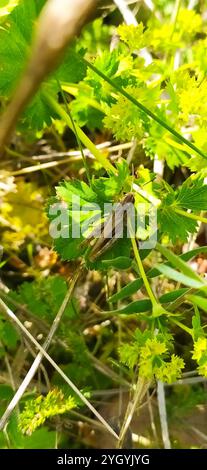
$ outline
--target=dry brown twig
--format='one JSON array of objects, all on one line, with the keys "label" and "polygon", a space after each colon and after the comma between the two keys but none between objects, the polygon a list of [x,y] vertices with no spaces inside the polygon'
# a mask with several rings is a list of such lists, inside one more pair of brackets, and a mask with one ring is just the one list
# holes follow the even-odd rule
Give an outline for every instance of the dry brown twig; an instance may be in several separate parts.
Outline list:
[{"label": "dry brown twig", "polygon": [[24,108],[35,94],[44,79],[55,69],[62,59],[66,48],[71,42],[80,32],[85,23],[89,20],[93,12],[97,6],[100,0],[48,0],[40,15],[37,26],[31,52],[31,56],[28,65],[16,90],[7,108],[1,118],[0,123],[0,151],[2,152],[6,144],[8,143],[17,121]]}]

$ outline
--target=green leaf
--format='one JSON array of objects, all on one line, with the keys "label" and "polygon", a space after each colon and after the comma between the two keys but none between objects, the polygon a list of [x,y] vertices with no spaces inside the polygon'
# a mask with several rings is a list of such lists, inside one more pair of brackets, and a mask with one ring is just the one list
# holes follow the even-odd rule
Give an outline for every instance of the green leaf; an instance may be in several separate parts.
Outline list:
[{"label": "green leaf", "polygon": [[160,230],[165,234],[168,234],[169,238],[173,243],[177,243],[178,240],[185,242],[187,241],[190,233],[195,233],[197,228],[198,222],[177,213],[175,211],[176,206],[173,206],[172,201],[168,202],[167,198],[162,201],[162,205],[158,210],[158,221],[160,226]]},{"label": "green leaf", "polygon": [[[182,150],[175,148],[177,143],[175,139],[169,139],[169,135],[164,128],[162,128],[157,122],[152,122],[150,127],[150,131],[149,136],[147,136],[144,142],[144,147],[147,155],[154,159],[154,155],[157,155],[160,160],[165,160],[169,168],[173,171],[175,167],[182,165],[187,165],[188,161],[187,157]],[[164,112],[162,116],[164,119]],[[160,109],[158,113],[161,113]]]},{"label": "green leaf", "polygon": [[[64,221],[64,230],[68,231],[67,237],[60,236],[54,240],[54,248],[60,255],[63,260],[72,260],[84,255],[87,260],[87,265],[89,269],[105,270],[110,268],[124,269],[128,269],[131,264],[130,254],[131,248],[130,240],[125,237],[116,240],[103,255],[97,257],[94,262],[90,262],[90,241],[85,240],[84,237],[89,236],[95,226],[100,225],[106,218],[106,211],[110,212],[112,207],[103,206],[105,202],[110,203],[114,200],[117,201],[120,199],[120,193],[125,186],[128,190],[132,181],[129,175],[129,169],[126,161],[123,160],[117,164],[118,175],[113,174],[106,178],[102,177],[92,182],[92,187],[88,186],[85,182],[78,180],[73,180],[61,183],[56,189],[58,199],[52,198],[48,207],[48,215],[52,222],[56,224],[58,214],[51,215],[50,208],[60,201],[67,204],[65,208],[66,221]],[[77,234],[75,239],[74,235],[74,227],[77,226]],[[144,252],[143,256],[147,256],[149,250]],[[75,196],[80,199],[75,200]],[[66,223],[68,216],[68,224]]]},{"label": "green leaf", "polygon": [[1,0],[0,3],[0,23],[2,23],[6,20],[8,16],[11,12],[18,4],[20,0]]},{"label": "green leaf", "polygon": [[[69,260],[76,259],[82,255],[86,251],[87,247],[80,244],[85,240],[82,234],[82,223],[87,221],[89,228],[93,221],[94,223],[93,216],[98,215],[96,210],[95,214],[94,213],[94,203],[86,201],[86,198],[90,199],[94,199],[94,194],[85,183],[75,181],[70,183],[61,185],[56,189],[61,199],[51,198],[48,203],[47,212],[48,217],[51,223],[50,227],[54,227],[58,231],[61,224],[61,229],[64,229],[64,235],[60,230],[57,234],[57,236],[53,238],[53,244],[54,248],[59,254],[62,260]],[[57,206],[57,210],[53,214],[50,209],[67,200],[67,206],[61,207]],[[81,197],[76,201],[74,201],[74,205],[72,205],[72,200],[73,196]],[[62,209],[64,209],[64,216],[62,221],[59,221],[59,216],[62,215]],[[81,207],[86,204],[85,211],[81,212]],[[77,233],[74,237],[74,231],[77,227]],[[85,200],[81,198],[85,197]]]},{"label": "green leaf", "polygon": [[[127,269],[130,267],[132,260],[130,259],[131,247],[131,242],[129,238],[121,238],[116,240],[113,245],[101,256],[93,262],[87,261],[87,267],[90,269],[105,271],[111,268],[123,269]],[[123,255],[120,257],[120,253]]]},{"label": "green leaf", "polygon": [[[164,182],[163,183],[166,192],[163,196],[161,205],[158,210],[158,221],[162,232],[167,234],[174,244],[178,240],[186,242],[190,233],[195,233],[198,225],[198,221],[194,214],[195,220],[190,218],[190,214],[185,213],[186,208],[196,212],[207,209],[207,186],[203,177],[199,175],[192,175],[175,191]],[[179,214],[179,209],[182,209],[183,213]]]},{"label": "green leaf", "polygon": [[144,300],[135,301],[130,303],[126,306],[119,309],[113,310],[108,311],[110,312],[101,312],[104,313],[109,313],[113,315],[120,314],[120,315],[125,314],[123,315],[136,314],[146,312],[152,309],[152,305],[150,300],[146,299],[142,299]]},{"label": "green leaf", "polygon": [[[200,337],[204,336],[204,332],[202,327],[201,325],[201,321],[199,311],[197,307],[195,305],[195,312],[193,317],[192,318],[193,336],[194,341],[197,341],[199,337]],[[193,299],[192,301],[194,302]]]},{"label": "green leaf", "polygon": [[[86,126],[91,130],[103,129],[103,123],[104,113],[102,110],[100,103],[96,100],[95,93],[94,89],[87,84],[83,81],[78,84],[78,96],[76,96],[76,99],[71,102],[71,112],[74,119],[79,125],[81,127]],[[70,85],[68,89],[63,85],[66,92],[69,91],[70,93]]]},{"label": "green leaf", "polygon": [[125,270],[130,268],[131,267],[132,261],[130,258],[122,256],[112,259],[102,260],[102,264],[104,268],[104,265],[106,269],[111,268]]},{"label": "green leaf", "polygon": [[69,204],[73,203],[72,202],[72,198],[74,195],[79,197],[80,199],[80,203],[81,201],[88,202],[97,202],[97,196],[95,192],[83,181],[77,180],[72,180],[70,181],[65,181],[60,184],[56,189],[57,194],[60,199]]},{"label": "green leaf", "polygon": [[60,256],[63,261],[68,261],[72,260],[77,259],[82,255],[85,250],[83,248],[80,244],[84,239],[76,238],[73,239],[69,238],[60,238],[62,237],[58,238],[54,241],[54,248]]},{"label": "green leaf", "polygon": [[125,160],[120,161],[122,162],[115,164],[118,171],[118,175],[114,174],[109,176],[108,178],[102,177],[92,181],[92,187],[98,196],[101,201],[108,202],[113,201],[127,185],[128,181],[128,187],[125,192],[130,189],[129,183],[130,185],[131,181],[128,164]]},{"label": "green leaf", "polygon": [[[63,277],[56,275],[54,276],[50,276],[47,278],[43,278],[32,282],[25,282],[18,287],[17,291],[10,291],[9,296],[11,303],[13,299],[20,304],[26,305],[29,310],[36,316],[44,319],[51,323],[53,319],[57,313],[65,297],[68,289],[67,284]],[[73,317],[73,307],[71,310],[71,303],[70,301],[65,310],[65,316]]]},{"label": "green leaf", "polygon": [[7,96],[13,89],[22,72],[22,71],[25,66],[25,62],[28,55],[28,48],[31,42],[32,36],[33,26],[39,12],[45,1],[39,0],[37,2],[34,0],[26,1],[28,0],[21,0],[21,1],[9,16],[9,20],[4,27],[0,29],[0,58],[1,64],[0,87],[0,93]]},{"label": "green leaf", "polygon": [[182,259],[167,248],[163,246],[159,243],[157,243],[156,247],[163,256],[168,259],[168,260],[172,265],[180,270],[184,275],[193,279],[198,282],[202,283],[203,282],[199,275],[196,274],[186,262],[182,260]]},{"label": "green leaf", "polygon": [[[5,23],[4,28],[0,29],[0,60],[1,64],[0,85],[0,96],[9,97],[15,88],[25,68],[25,65],[28,59],[28,53],[32,40],[34,26],[41,9],[46,0],[22,0],[13,10],[9,16],[9,20]],[[19,127],[24,127],[32,129],[32,131],[38,130],[43,128],[44,124],[49,125],[52,123],[52,117],[56,117],[55,113],[50,109],[44,97],[44,92],[40,89],[35,96],[23,114]],[[55,73],[55,77],[62,81],[77,82],[85,77],[86,70],[86,65],[82,63],[83,49],[76,55],[75,47],[71,46],[66,53],[64,62]],[[55,79],[50,77],[44,85],[48,93],[56,97],[59,92],[59,88]]]},{"label": "green leaf", "polygon": [[207,299],[201,296],[197,295],[188,295],[187,298],[189,300],[194,304],[196,305],[204,311],[207,312]]},{"label": "green leaf", "polygon": [[196,211],[207,210],[207,184],[204,183],[204,178],[196,175],[193,175],[186,180],[178,191],[178,195],[176,199],[176,203],[181,207],[186,209],[190,209]]},{"label": "green leaf", "polygon": [[196,248],[180,255],[180,256],[184,261],[188,261],[196,256],[201,253],[207,253],[207,246],[200,246]]},{"label": "green leaf", "polygon": [[0,317],[0,339],[3,345],[10,349],[15,349],[17,345],[18,339],[19,341],[19,336],[13,325],[10,322],[6,321]]},{"label": "green leaf", "polygon": [[14,411],[10,418],[7,427],[7,433],[9,438],[10,446],[11,447],[16,449],[20,449],[23,448],[23,436],[21,432],[18,428],[18,419],[16,411],[15,413]]},{"label": "green leaf", "polygon": [[138,291],[143,285],[143,281],[140,277],[140,279],[137,279],[131,282],[122,288],[120,291],[113,295],[109,297],[109,301],[113,303],[115,303],[128,297],[132,295]]},{"label": "green leaf", "polygon": [[58,79],[60,82],[69,83],[77,83],[85,77],[87,69],[87,67],[80,58],[80,56],[83,57],[85,53],[85,49],[80,49],[77,54],[75,45],[71,45],[65,52],[64,59],[60,65],[55,73],[54,80]]},{"label": "green leaf", "polygon": [[56,431],[52,431],[50,430],[46,427],[42,427],[42,428],[35,431],[32,435],[33,436],[24,436],[22,440],[22,448],[25,449],[54,449],[56,445],[57,434]]},{"label": "green leaf", "polygon": [[0,387],[0,401],[4,400],[9,401],[11,400],[14,394],[14,390],[11,387],[11,386],[5,384],[1,384]]},{"label": "green leaf", "polygon": [[49,431],[47,427],[43,427],[40,429],[35,431],[32,436],[24,436],[19,428],[18,423],[17,415],[13,413],[9,421],[7,428],[7,432],[9,439],[11,447],[15,449],[54,449],[56,441],[56,431]]},{"label": "green leaf", "polygon": [[21,132],[25,129],[29,128],[32,132],[36,130],[40,130],[45,126],[43,125],[50,126],[52,123],[52,119],[57,117],[54,113],[49,106],[45,97],[43,87],[46,89],[48,93],[53,94],[57,92],[53,84],[50,82],[45,84],[42,88],[41,87],[25,110],[18,126]]},{"label": "green leaf", "polygon": [[[143,285],[143,281],[140,277],[125,286],[118,292],[111,296],[110,295],[109,301],[113,303],[115,303],[128,297],[136,293]],[[201,253],[207,253],[207,246],[202,246],[182,254],[178,257],[185,261],[188,261],[193,258],[197,255]],[[156,277],[160,275],[160,273],[158,269],[153,268],[148,271],[147,270],[147,275],[148,279]],[[168,265],[168,263],[165,264]],[[142,250],[141,253],[142,255]]]},{"label": "green leaf", "polygon": [[158,270],[159,271],[167,277],[175,281],[191,287],[194,288],[200,288],[204,286],[204,284],[202,280],[193,279],[193,278],[186,275],[166,265],[157,265],[156,267]]},{"label": "green leaf", "polygon": [[175,290],[162,295],[159,299],[160,302],[162,303],[166,303],[173,302],[185,294],[190,289],[186,288],[181,288],[176,290]]}]

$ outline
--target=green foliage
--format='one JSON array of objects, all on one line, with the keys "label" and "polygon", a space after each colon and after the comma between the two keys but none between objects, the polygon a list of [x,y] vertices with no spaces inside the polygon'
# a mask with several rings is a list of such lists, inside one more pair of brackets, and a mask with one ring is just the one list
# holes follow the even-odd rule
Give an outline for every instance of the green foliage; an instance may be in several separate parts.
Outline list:
[{"label": "green foliage", "polygon": [[[34,315],[48,321],[51,324],[58,311],[66,295],[68,287],[66,282],[63,277],[56,275],[58,276],[51,276],[47,278],[43,278],[35,281],[31,283],[25,282],[15,291],[10,291],[9,297],[13,300],[27,307],[30,312]],[[65,309],[65,317],[69,319],[74,319],[74,312],[73,307],[71,301]]]},{"label": "green foliage", "polygon": [[34,431],[32,435],[24,435],[19,428],[18,423],[18,419],[16,414],[13,414],[8,424],[7,429],[7,440],[5,435],[2,431],[0,434],[1,449],[2,448],[8,449],[8,439],[9,441],[9,448],[22,449],[54,449],[56,441],[56,431],[51,431],[48,427],[44,426]]},{"label": "green foliage", "polygon": [[87,53],[91,55],[99,53],[107,48],[112,35],[114,30],[114,27],[110,25],[104,23],[103,18],[97,18],[91,23],[85,27],[81,35],[80,44],[83,48],[87,50]]},{"label": "green foliage", "polygon": [[19,336],[13,325],[4,319],[0,317],[0,336],[1,344],[0,353],[0,357],[4,355],[5,351],[5,347],[9,349],[13,350],[16,348],[18,340],[19,340]]},{"label": "green foliage", "polygon": [[[4,256],[1,262],[3,298],[38,340],[43,331],[45,338],[68,291],[67,278],[79,273],[78,286],[66,308],[56,336],[50,344],[49,353],[80,390],[103,390],[130,377],[134,384],[139,376],[152,383],[154,379],[171,384],[181,377],[185,365],[188,372],[194,360],[200,375],[207,376],[207,346],[205,316],[207,310],[206,279],[201,273],[207,248],[196,238],[200,222],[206,222],[207,200],[206,171],[207,163],[206,120],[207,100],[206,20],[200,4],[197,10],[178,8],[177,15],[173,15],[174,2],[158,0],[153,11],[136,26],[121,24],[116,28],[112,25],[113,15],[97,19],[85,27],[80,37],[66,52],[61,66],[43,84],[19,122],[18,135],[14,138],[6,160],[6,171],[0,175],[0,241],[4,247]],[[88,444],[82,429],[77,443],[68,425],[66,433],[56,416],[66,414],[64,418],[70,424],[68,412],[83,404],[65,384],[62,377],[45,365],[32,380],[31,388],[19,402],[20,418],[13,413],[5,432],[0,434],[0,446],[20,448],[53,448],[58,444],[69,447],[68,434],[72,436],[72,445]],[[7,104],[26,66],[37,19],[45,0],[5,1],[0,6],[0,60],[1,64],[0,93],[2,108]],[[1,314],[0,319],[0,356],[4,383],[0,387],[0,410],[3,414],[14,393],[7,378],[13,373],[15,385],[23,376],[33,358],[32,354],[26,355],[23,337]],[[102,252],[97,247],[103,240],[94,230],[110,218],[110,212],[104,213],[105,205],[120,202],[128,192],[133,193],[135,207],[141,220],[145,219],[145,227],[137,230],[134,239],[125,236],[117,241],[113,236]],[[53,239],[56,264],[38,268],[35,261],[45,243],[51,244],[44,206],[48,194],[52,196],[47,203],[47,217],[60,236]],[[150,229],[150,204],[158,210],[157,244],[154,249],[139,250],[140,242],[146,239]],[[79,138],[93,156],[93,160],[86,155],[83,163],[76,157],[63,163],[53,158],[53,150],[65,152],[76,146],[81,154]],[[43,157],[34,157],[31,164],[38,163],[37,168],[26,170],[23,163],[29,156],[44,154],[46,162],[52,160],[45,172],[38,173]],[[120,375],[109,369],[116,360],[118,349],[120,358]],[[111,140],[102,153],[95,145]],[[157,174],[157,159],[163,163],[162,175]],[[38,389],[44,390],[52,387],[47,396],[39,395]],[[77,145],[69,133],[76,128]],[[195,243],[196,249],[185,252],[187,246]],[[145,205],[145,211],[140,209],[139,202]],[[21,171],[27,178],[18,178]],[[61,226],[61,210],[64,214]]]},{"label": "green foliage", "polygon": [[[45,1],[41,0],[36,1],[34,0],[22,0],[9,16],[9,20],[5,27],[0,30],[0,57],[1,63],[0,92],[0,96],[8,98],[11,94],[19,80],[23,72],[28,56],[28,51],[31,43],[33,28],[37,17]],[[34,130],[42,129],[44,125],[49,126],[52,122],[52,118],[57,116],[52,112],[45,99],[43,90],[41,88],[23,115],[22,122],[22,127]],[[57,71],[55,77],[62,81],[76,82],[80,80],[84,77],[86,69],[82,63],[79,56],[75,52],[75,47],[71,47],[66,53],[64,62]],[[51,77],[45,85],[47,91],[56,97],[59,91],[56,80]]]},{"label": "green foliage", "polygon": [[207,375],[207,338],[203,336],[201,337],[200,337],[194,342],[194,346],[192,358],[197,361],[198,366],[198,370],[199,374],[206,377]]},{"label": "green foliage", "polygon": [[162,203],[159,209],[158,215],[161,231],[169,236],[173,243],[177,241],[178,239],[184,242],[188,239],[189,233],[194,233],[197,228],[197,221],[190,218],[188,218],[188,214],[182,213],[176,212],[177,209],[189,209],[196,212],[203,210],[206,210],[207,204],[207,186],[202,176],[198,174],[196,175],[191,175],[175,192],[170,186],[165,183],[164,184],[165,189],[162,196]]},{"label": "green foliage", "polygon": [[9,15],[14,8],[18,5],[19,1],[20,0],[1,0],[0,5],[0,22],[3,23],[6,19],[7,15]]},{"label": "green foliage", "polygon": [[[128,165],[123,161],[117,165],[117,175],[111,174],[108,178],[104,177],[92,180],[91,187],[82,181],[73,180],[61,183],[56,189],[57,199],[52,199],[48,213],[51,221],[57,225],[57,214],[51,216],[51,208],[59,203],[63,203],[62,209],[68,221],[66,226],[66,220],[64,217],[64,229],[67,230],[67,237],[61,233],[54,241],[54,247],[60,255],[63,260],[69,260],[76,259],[81,256],[85,256],[89,267],[93,269],[108,269],[113,266],[116,259],[119,258],[117,262],[119,268],[125,269],[126,264],[130,265],[130,240],[126,238],[122,238],[116,241],[113,247],[106,252],[99,260],[92,262],[88,258],[88,253],[90,256],[90,245],[87,239],[96,227],[100,225],[106,217],[104,210],[104,203],[117,202],[121,194],[128,191],[132,180],[129,174]],[[77,234],[74,238],[74,231],[77,226]],[[84,231],[84,227],[87,222],[87,230]],[[120,259],[120,252],[123,254]],[[75,197],[79,198],[76,201]]]},{"label": "green foliage", "polygon": [[207,184],[204,183],[204,178],[199,175],[193,175],[187,179],[179,189],[175,202],[180,208],[191,209],[192,211],[196,211],[207,210]]},{"label": "green foliage", "polygon": [[182,259],[172,252],[165,247],[157,243],[157,247],[160,252],[161,252],[163,256],[165,256],[172,265],[173,266],[179,269],[185,276],[197,281],[201,284],[202,284],[201,278],[191,269],[191,267],[186,264]]},{"label": "green foliage", "polygon": [[[101,52],[94,62],[95,67],[108,78],[113,80],[114,87],[119,86],[124,87],[127,93],[156,114],[161,121],[169,123],[176,131],[182,134],[183,126],[192,127],[192,136],[201,150],[205,148],[205,141],[198,140],[199,130],[206,128],[205,120],[206,84],[202,70],[202,60],[197,64],[194,76],[192,77],[193,59],[190,55],[184,56],[182,65],[174,72],[172,65],[174,51],[178,48],[182,51],[184,45],[196,41],[196,34],[202,32],[203,25],[201,16],[190,10],[180,9],[175,24],[169,22],[160,25],[158,21],[151,21],[145,30],[141,22],[138,26],[128,25],[120,25],[117,29],[123,43],[110,53]],[[99,128],[102,117],[101,112],[107,114],[103,121],[104,127],[111,130],[116,138],[126,141],[136,137],[151,158],[157,156],[161,159],[165,159],[170,168],[184,164],[191,167],[192,163],[188,156],[189,151],[187,147],[171,136],[168,131],[159,124],[150,120],[146,114],[139,110],[121,94],[115,95],[112,91],[108,82],[104,81],[89,68],[85,78],[72,105],[76,117],[81,125],[85,124],[95,127],[89,117],[90,109],[96,110],[97,121]],[[151,49],[161,59],[154,59],[150,65],[146,65],[141,57],[137,57],[137,53],[145,46]],[[84,85],[88,91],[83,95]],[[87,98],[86,93],[90,96],[91,102]],[[86,117],[90,119],[87,124]],[[197,56],[194,48],[193,53]]]},{"label": "green foliage", "polygon": [[100,203],[107,202],[113,202],[114,199],[118,199],[119,195],[124,191],[130,190],[132,179],[130,175],[129,168],[125,160],[121,160],[120,162],[116,164],[117,174],[111,174],[109,178],[103,177],[98,178],[100,179],[93,179],[92,186],[97,196]]},{"label": "green foliage", "polygon": [[117,29],[117,31],[119,35],[121,40],[125,43],[126,43],[129,48],[130,52],[132,52],[135,50],[141,49],[147,46],[149,42],[148,31],[144,32],[144,28],[143,23],[139,23],[137,26],[131,25],[124,25],[126,24],[120,25]]},{"label": "green foliage", "polygon": [[[183,64],[175,71],[168,65],[169,57],[178,48],[182,49],[186,45],[196,41],[196,34],[201,34],[204,26],[200,15],[190,10],[180,9],[175,24],[169,21],[163,24],[156,20],[151,20],[145,29],[141,23],[136,26],[120,25],[117,31],[122,42],[111,53],[107,49],[107,41],[110,37],[111,31],[98,19],[90,26],[84,32],[78,48],[82,46],[88,48],[88,55],[96,53],[94,65],[117,85],[125,88],[127,92],[152,111],[164,122],[170,122],[171,127],[182,133],[183,125],[192,127],[192,121],[196,127],[192,132],[192,136],[198,139],[198,125],[205,133],[205,110],[206,82],[203,76],[201,58],[194,48],[192,52],[197,62],[195,75],[191,77],[191,69],[194,64],[192,56],[183,57]],[[64,62],[55,75],[66,89],[70,90],[71,83],[78,83],[76,97],[72,104],[72,113],[81,125],[86,125],[93,129],[105,127],[111,129],[116,138],[126,140],[137,137],[143,147],[152,158],[156,155],[161,159],[165,159],[171,168],[183,163],[193,165],[186,157],[186,147],[170,136],[168,132],[151,120],[124,97],[113,93],[110,85],[98,77],[96,73],[86,66],[77,52],[77,45],[67,51]],[[43,3],[27,2],[23,0],[9,16],[9,23],[5,29],[1,31],[2,38],[0,44],[7,45],[0,52],[0,56],[4,65],[1,71],[0,92],[3,97],[9,95],[22,71],[31,39],[32,26]],[[49,107],[42,88],[28,109],[22,122],[33,129],[40,129],[45,125],[51,125],[51,118],[56,116]],[[145,65],[144,60],[136,54],[144,47],[151,49],[161,59],[154,59],[150,65]],[[59,90],[55,80],[51,77],[44,86],[47,91],[55,97]],[[102,28],[101,42],[99,46],[100,30]],[[193,229],[189,222],[188,230]],[[203,42],[200,38],[199,45]],[[80,54],[86,54],[83,50]],[[104,41],[105,47],[101,46]]]},{"label": "green foliage", "polygon": [[112,311],[113,314],[123,314],[123,315],[143,313],[144,312],[150,311],[152,306],[150,300],[146,299],[141,299],[143,300],[135,301],[130,303],[126,306]]},{"label": "green foliage", "polygon": [[[0,34],[0,53],[2,64],[0,87],[1,96],[8,96],[13,89],[22,71],[22,69],[25,65],[25,61],[28,53],[27,48],[31,41],[33,25],[38,13],[37,8],[37,4],[34,0],[31,0],[31,2],[21,1],[19,5],[12,12],[9,17],[9,21],[6,25],[6,27],[1,29]],[[39,2],[37,3],[42,4],[44,2]]]},{"label": "green foliage", "polygon": [[53,389],[44,397],[43,395],[39,395],[36,399],[28,401],[25,406],[25,407],[20,416],[19,426],[22,432],[28,435],[30,435],[39,427],[44,424],[46,420],[55,416],[63,414],[68,412],[72,409],[78,406],[77,405],[74,398],[70,396],[66,398],[60,390]]},{"label": "green foliage", "polygon": [[[204,335],[203,329],[201,325],[201,321],[199,312],[198,308],[195,307],[195,313],[192,319],[193,335],[194,340],[196,341],[200,338],[199,337],[205,336]],[[193,302],[194,301],[194,297],[198,297],[197,296],[190,296],[190,298]],[[193,297],[193,299],[191,298]]]},{"label": "green foliage", "polygon": [[184,285],[197,289],[201,288],[204,286],[204,282],[203,284],[202,279],[195,279],[176,270],[166,265],[157,265],[157,269],[163,274],[167,277],[174,280],[174,281],[182,283]]},{"label": "green foliage", "polygon": [[[10,291],[8,298],[14,311],[21,305],[27,309],[29,315],[31,315],[31,320],[35,319],[39,319],[49,325],[51,325],[63,302],[68,290],[68,286],[64,278],[58,275],[54,275],[46,278],[41,278],[32,282],[25,282],[19,286],[16,290]],[[84,338],[81,334],[82,325],[79,316],[79,309],[78,300],[73,296],[65,309],[64,314],[58,332],[58,337],[63,339],[70,357],[70,362],[67,366],[67,371],[65,371],[75,383],[78,383],[84,386],[87,382],[88,377],[92,378],[92,367],[88,355],[88,350]],[[0,325],[0,338],[3,344],[9,348],[14,349],[19,337],[11,324],[2,320],[2,326]],[[54,385],[60,385],[54,374]],[[61,354],[61,348],[54,349],[58,354]],[[2,349],[2,355],[6,352]]]},{"label": "green foliage", "polygon": [[167,399],[167,413],[171,423],[175,422],[177,426],[177,420],[183,417],[185,420],[188,413],[194,414],[195,407],[202,405],[206,403],[206,399],[205,390],[198,385],[187,385],[187,384],[181,387],[173,387],[170,395]]},{"label": "green foliage", "polygon": [[[112,105],[108,110],[107,115],[104,120],[105,128],[112,129],[115,136],[117,140],[130,140],[134,137],[141,139],[144,135],[145,129],[147,130],[149,127],[149,120],[146,116],[142,111],[138,111],[133,103],[129,103],[126,97],[120,96],[115,104]],[[126,87],[126,91],[135,98],[139,99],[139,102],[145,105],[155,109],[158,99],[160,92],[160,88],[158,87],[154,89],[148,89],[144,82],[139,82],[136,87],[130,86]]]},{"label": "green foliage", "polygon": [[7,191],[0,192],[0,223],[2,234],[2,240],[5,250],[17,252],[19,249],[24,247],[28,240],[35,242],[39,242],[40,231],[41,233],[41,239],[46,241],[48,238],[48,223],[43,206],[47,192],[46,188],[38,187],[35,183],[20,181],[14,183],[13,178],[8,178]]},{"label": "green foliage", "polygon": [[178,239],[184,243],[188,238],[190,233],[195,233],[198,225],[196,221],[186,218],[181,215],[177,214],[173,209],[171,202],[167,197],[163,203],[161,211],[159,213],[159,221],[162,228],[163,233],[168,235],[172,242],[174,243],[178,241]]},{"label": "green foliage", "polygon": [[202,295],[190,295],[189,294],[188,299],[191,301],[197,306],[203,310],[205,312],[207,312],[207,300],[206,298],[201,296]]},{"label": "green foliage", "polygon": [[172,346],[168,338],[161,334],[155,336],[149,331],[145,331],[143,334],[140,330],[136,330],[134,337],[134,341],[130,344],[123,345],[120,349],[120,360],[130,368],[138,367],[139,375],[148,379],[152,379],[153,376],[162,381],[167,383],[171,383],[181,376],[182,370],[184,367],[184,360],[172,353],[170,360],[166,360],[169,355],[169,349]]},{"label": "green foliage", "polygon": [[181,48],[187,44],[191,44],[197,33],[202,31],[202,20],[200,15],[195,13],[193,10],[185,9],[181,8],[178,13],[176,20],[174,24],[170,21],[163,24],[158,20],[152,21],[150,22],[149,29],[151,36],[149,36],[149,42],[151,46],[155,51],[159,50],[163,52],[173,53],[177,48]]}]

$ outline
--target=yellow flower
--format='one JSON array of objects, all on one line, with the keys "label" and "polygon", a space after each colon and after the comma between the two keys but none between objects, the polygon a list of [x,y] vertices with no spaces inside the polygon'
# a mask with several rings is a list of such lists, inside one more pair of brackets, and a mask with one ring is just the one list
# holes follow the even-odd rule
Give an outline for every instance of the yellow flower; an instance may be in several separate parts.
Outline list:
[{"label": "yellow flower", "polygon": [[154,356],[159,356],[166,352],[167,350],[166,344],[164,342],[160,342],[156,337],[152,339],[147,339],[145,346],[141,349],[141,353],[140,354],[142,358],[146,358]]},{"label": "yellow flower", "polygon": [[207,353],[207,338],[203,337],[200,337],[194,344],[193,356],[191,357],[197,361],[201,361],[200,360],[205,352]]}]

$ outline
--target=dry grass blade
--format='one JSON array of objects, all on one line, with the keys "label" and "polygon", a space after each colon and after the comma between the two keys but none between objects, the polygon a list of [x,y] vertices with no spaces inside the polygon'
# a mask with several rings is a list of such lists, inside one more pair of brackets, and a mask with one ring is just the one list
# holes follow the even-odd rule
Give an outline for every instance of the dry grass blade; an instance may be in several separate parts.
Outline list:
[{"label": "dry grass blade", "polygon": [[166,407],[165,396],[164,386],[163,382],[159,381],[158,382],[157,390],[158,400],[158,404],[160,419],[161,426],[162,438],[165,450],[166,449],[171,449],[171,445],[169,435]]},{"label": "dry grass blade", "polygon": [[[0,421],[0,429],[3,429],[7,422],[12,412],[17,405],[21,399],[28,386],[38,369],[40,365],[43,358],[43,353],[39,352],[22,383],[15,394],[8,406]],[[80,273],[79,269],[75,274],[66,295],[58,312],[53,322],[52,326],[48,335],[43,345],[45,351],[48,349],[55,334],[59,325],[65,310],[71,297],[75,285],[78,279]]]},{"label": "dry grass blade", "polygon": [[87,399],[70,379],[61,369],[45,350],[38,342],[21,322],[17,317],[5,303],[0,299],[0,306],[3,314],[8,317],[19,327],[22,332],[36,347],[39,351],[48,361],[54,368],[69,386],[77,395],[81,400],[92,412],[96,417],[113,436],[118,440],[118,437],[114,430],[111,427]]}]

